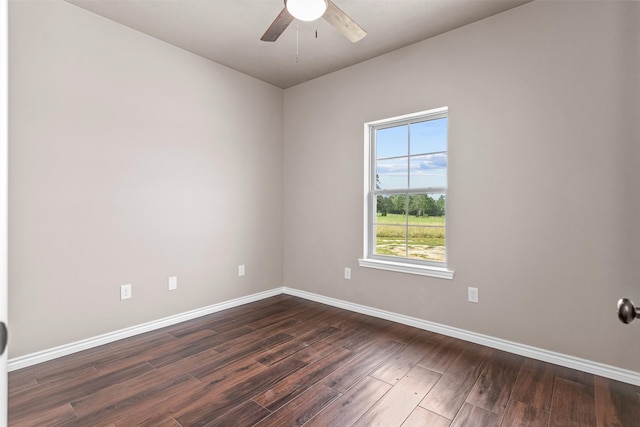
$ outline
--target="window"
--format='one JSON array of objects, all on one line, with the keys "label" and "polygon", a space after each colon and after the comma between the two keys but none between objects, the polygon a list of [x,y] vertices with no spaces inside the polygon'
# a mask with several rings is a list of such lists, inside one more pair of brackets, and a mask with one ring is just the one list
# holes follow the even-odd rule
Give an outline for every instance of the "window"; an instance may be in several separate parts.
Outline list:
[{"label": "window", "polygon": [[366,194],[365,209],[365,231],[364,258],[359,260],[361,266],[446,278],[453,278],[453,271],[447,270],[446,243],[447,150],[448,111],[446,107],[428,111],[365,124],[365,190]]}]

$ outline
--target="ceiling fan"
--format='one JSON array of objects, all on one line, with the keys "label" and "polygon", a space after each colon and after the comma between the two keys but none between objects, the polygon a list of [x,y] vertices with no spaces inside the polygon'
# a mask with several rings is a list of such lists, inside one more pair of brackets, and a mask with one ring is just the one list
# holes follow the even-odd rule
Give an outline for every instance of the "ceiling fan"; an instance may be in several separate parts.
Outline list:
[{"label": "ceiling fan", "polygon": [[313,21],[322,17],[352,42],[357,42],[366,36],[366,32],[330,0],[284,0],[285,7],[276,18],[261,38],[262,41],[275,42],[295,18],[304,21]]}]

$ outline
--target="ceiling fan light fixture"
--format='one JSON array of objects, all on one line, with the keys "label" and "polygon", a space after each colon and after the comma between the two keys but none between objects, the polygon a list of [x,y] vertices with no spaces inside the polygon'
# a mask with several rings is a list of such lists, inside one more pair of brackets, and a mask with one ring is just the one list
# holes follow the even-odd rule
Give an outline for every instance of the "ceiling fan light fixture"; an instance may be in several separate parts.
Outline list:
[{"label": "ceiling fan light fixture", "polygon": [[286,10],[295,18],[302,21],[314,21],[323,16],[327,8],[327,0],[285,0]]}]

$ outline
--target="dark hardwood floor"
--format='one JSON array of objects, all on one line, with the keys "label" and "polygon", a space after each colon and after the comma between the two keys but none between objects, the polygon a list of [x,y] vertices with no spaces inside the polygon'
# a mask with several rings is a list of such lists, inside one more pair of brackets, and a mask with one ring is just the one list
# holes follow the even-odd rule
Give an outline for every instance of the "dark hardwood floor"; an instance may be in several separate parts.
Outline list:
[{"label": "dark hardwood floor", "polygon": [[15,426],[289,426],[430,426],[618,426],[629,427],[640,426],[640,388],[463,341],[285,295],[281,295],[16,371],[9,374],[9,424]]}]

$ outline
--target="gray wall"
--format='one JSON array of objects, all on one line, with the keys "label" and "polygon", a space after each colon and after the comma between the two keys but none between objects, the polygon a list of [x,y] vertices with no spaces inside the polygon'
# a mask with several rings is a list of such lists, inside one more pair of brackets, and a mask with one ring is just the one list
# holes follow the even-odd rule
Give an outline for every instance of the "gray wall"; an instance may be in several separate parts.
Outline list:
[{"label": "gray wall", "polygon": [[[283,91],[61,1],[9,2],[10,43],[10,160],[10,268],[9,287],[10,357],[15,357],[227,300],[282,286],[282,191]],[[132,300],[119,301],[119,286],[126,283],[133,283]],[[167,291],[167,277],[178,275],[178,290]],[[247,276],[237,277],[237,265],[246,264]]]},{"label": "gray wall", "polygon": [[[284,202],[284,283],[288,286],[640,372],[639,325],[624,326],[616,319],[615,304],[622,295],[640,300],[640,150],[640,78],[640,2],[535,2],[285,91]],[[450,130],[448,216],[449,265],[456,273],[452,281],[357,267],[357,259],[362,256],[363,178],[363,123],[448,105]],[[467,286],[479,287],[480,304],[466,303]],[[352,281],[343,280],[343,267],[352,267]]]}]

